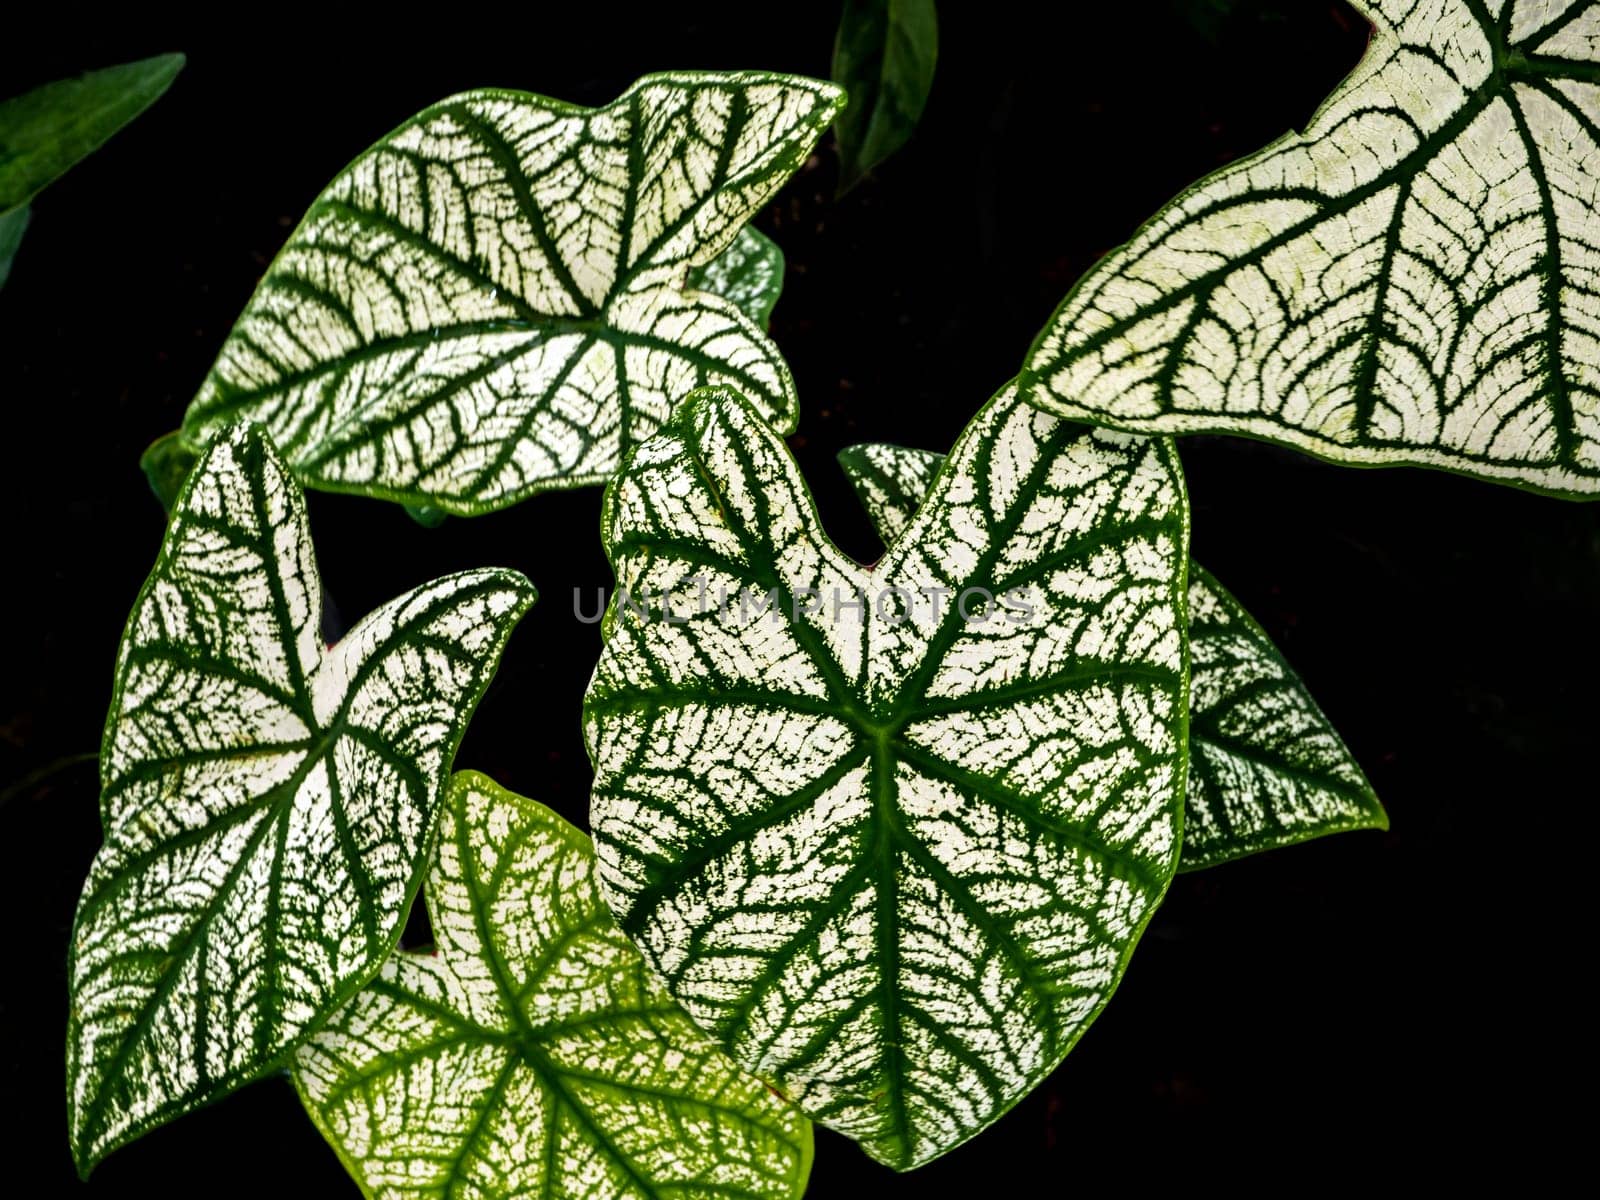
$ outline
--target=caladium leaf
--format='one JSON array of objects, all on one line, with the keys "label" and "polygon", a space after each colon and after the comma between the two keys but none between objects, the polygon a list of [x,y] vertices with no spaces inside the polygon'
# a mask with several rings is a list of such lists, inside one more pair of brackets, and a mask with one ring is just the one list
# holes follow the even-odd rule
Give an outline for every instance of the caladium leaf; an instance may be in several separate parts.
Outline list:
[{"label": "caladium leaf", "polygon": [[620,931],[597,893],[590,840],[554,813],[477,775],[459,773],[452,783],[426,893],[437,946],[433,953],[399,953],[295,1055],[295,1077],[306,1107],[367,1195],[387,1197],[613,1197],[716,1196],[786,1200],[803,1192],[813,1153],[809,1121],[722,1055],[673,1002]]},{"label": "caladium leaf", "polygon": [[[1199,869],[1260,851],[1343,831],[1388,828],[1387,816],[1352,755],[1266,633],[1207,570],[1190,561],[1188,602],[1191,667],[1189,730],[1190,760],[1179,870]],[[848,447],[838,458],[880,536],[887,545],[900,535],[925,496],[945,456],[883,443]]]},{"label": "caladium leaf", "polygon": [[827,540],[794,461],[755,408],[725,389],[694,392],[661,432],[635,451],[606,495],[602,530],[619,584],[605,620],[607,641],[585,702],[585,733],[596,770],[592,808],[602,889],[622,925],[694,1019],[747,1067],[772,1079],[810,1115],[859,1139],[873,1156],[902,1170],[935,1157],[996,1119],[1062,1058],[1105,1003],[1177,864],[1185,759],[1186,671],[1184,597],[1188,513],[1172,443],[1071,427],[1003,392],[968,427],[927,502],[873,570],[852,563]]},{"label": "caladium leaf", "polygon": [[468,515],[503,507],[539,490],[604,482],[628,446],[651,433],[685,393],[700,383],[728,382],[746,391],[773,425],[788,432],[798,418],[792,379],[774,345],[739,306],[709,291],[686,289],[688,271],[710,262],[732,244],[741,226],[799,164],[841,103],[831,84],[783,75],[680,73],[646,77],[615,102],[593,111],[517,91],[477,91],[454,97],[417,115],[356,160],[322,194],[270,268],[185,417],[182,436],[192,447],[241,414],[267,426],[299,479],[310,487],[368,495]]},{"label": "caladium leaf", "polygon": [[[690,269],[687,278],[688,289],[712,293],[733,303],[760,327],[765,328],[781,292],[785,265],[781,249],[751,226],[743,226],[730,246],[708,264]],[[448,518],[448,512],[430,505],[406,505],[406,512],[424,528],[437,528]]]},{"label": "caladium leaf", "polygon": [[880,540],[886,547],[899,538],[926,497],[946,457],[941,453],[886,443],[866,443],[847,447],[838,454],[838,460]]},{"label": "caladium leaf", "polygon": [[[751,227],[744,226],[728,249],[707,265],[689,271],[688,287],[720,296],[737,305],[751,320],[764,327],[781,292],[785,264],[780,247]],[[169,511],[197,457],[177,430],[154,441],[141,457],[141,466],[151,487],[165,510]],[[431,505],[405,505],[407,513],[424,528],[438,528],[447,518],[447,512]],[[6,218],[0,218],[0,283],[4,283]]]},{"label": "caladium leaf", "polygon": [[835,123],[840,159],[839,193],[847,191],[908,141],[921,116],[933,84],[938,48],[938,24],[934,0],[845,0],[836,38],[832,68],[833,78],[847,89],[851,101]]},{"label": "caladium leaf", "polygon": [[90,72],[76,78],[55,81],[0,103],[0,214],[28,202],[36,194],[98,148],[166,92],[186,61],[182,54],[168,54]]},{"label": "caladium leaf", "polygon": [[1191,563],[1189,598],[1191,663],[1190,757],[1181,870],[1203,868],[1265,850],[1344,831],[1388,828],[1387,816],[1350,752],[1265,632],[1208,571]]},{"label": "caladium leaf", "polygon": [[689,272],[687,282],[690,289],[718,295],[734,304],[759,327],[765,328],[782,290],[785,266],[783,253],[776,243],[748,224],[742,228],[733,243],[712,261]]},{"label": "caladium leaf", "polygon": [[1186,191],[1078,284],[1036,342],[1022,378],[1030,400],[1063,415],[1150,433],[1230,432],[1282,442],[1340,462],[1438,467],[1560,495],[1600,495],[1600,10],[1591,0],[1359,0],[1376,27],[1367,57],[1299,135],[1291,135]]},{"label": "caladium leaf", "polygon": [[395,944],[424,865],[426,848],[455,749],[514,623],[535,598],[527,580],[508,570],[475,570],[437,580],[378,608],[329,649],[319,639],[320,587],[300,491],[258,427],[242,425],[222,434],[202,455],[176,506],[157,564],[135,603],[118,655],[114,695],[100,754],[105,843],[93,862],[77,914],[69,960],[68,1103],[73,1152],[85,1172],[117,1146],[262,1074],[369,977]]},{"label": "caladium leaf", "polygon": [[30,219],[30,209],[25,205],[0,215],[0,287],[3,287],[8,278],[13,262]]}]

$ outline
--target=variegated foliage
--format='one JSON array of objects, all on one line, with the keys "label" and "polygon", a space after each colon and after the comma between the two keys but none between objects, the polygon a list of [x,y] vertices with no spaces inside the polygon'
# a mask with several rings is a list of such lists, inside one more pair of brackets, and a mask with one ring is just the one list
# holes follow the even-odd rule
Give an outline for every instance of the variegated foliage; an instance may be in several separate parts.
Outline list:
[{"label": "variegated foliage", "polygon": [[[1189,736],[1190,762],[1179,870],[1197,869],[1260,851],[1342,831],[1387,827],[1387,817],[1350,752],[1265,632],[1208,571],[1191,561],[1188,593],[1191,666]],[[883,542],[892,545],[928,492],[945,457],[936,453],[884,444],[853,446],[838,456]]]},{"label": "variegated foliage", "polygon": [[[520,92],[467,92],[419,113],[355,161],[322,194],[274,261],[185,417],[181,440],[195,450],[221,425],[244,416],[266,425],[298,478],[309,487],[375,496],[464,515],[496,509],[543,489],[604,482],[629,446],[651,433],[694,386],[726,381],[746,392],[775,427],[790,431],[798,413],[787,366],[754,318],[771,289],[753,285],[746,300],[724,298],[696,272],[734,244],[744,223],[800,163],[842,103],[832,84],[774,74],[674,73],[646,77],[611,105],[591,110]],[[771,253],[748,241],[760,263],[771,273]]]},{"label": "variegated foliage", "polygon": [[242,425],[221,434],[203,454],[177,504],[155,567],[138,598],[122,641],[101,756],[103,844],[91,867],[73,930],[69,961],[68,1102],[73,1151],[84,1172],[117,1146],[264,1073],[370,976],[395,944],[422,873],[425,853],[456,746],[514,624],[535,596],[515,571],[475,570],[434,581],[380,607],[330,648],[319,639],[320,586],[301,493],[258,427]]},{"label": "variegated foliage", "polygon": [[789,1200],[803,1192],[813,1153],[809,1121],[722,1055],[672,1002],[617,927],[596,890],[590,840],[547,808],[501,789],[482,775],[461,774],[452,783],[426,893],[437,945],[431,953],[400,953],[296,1054],[295,1077],[306,1106],[368,1197],[520,1197],[577,1200],[593,1198],[724,1197],[730,1200]]},{"label": "variegated foliage", "polygon": [[693,1018],[747,1067],[771,1078],[812,1116],[859,1139],[871,1154],[902,1170],[941,1154],[991,1122],[1055,1066],[1102,1008],[1177,865],[1186,753],[1186,501],[1170,442],[1075,429],[1002,393],[968,427],[934,493],[872,571],[851,562],[827,540],[791,456],[754,407],[725,389],[697,391],[658,434],[639,446],[607,493],[603,532],[619,585],[606,619],[607,642],[585,703],[586,732],[596,771],[592,808],[602,889],[623,926]]},{"label": "variegated foliage", "polygon": [[1022,383],[1031,401],[1063,415],[1147,433],[1229,432],[1278,441],[1345,463],[1434,466],[1570,497],[1600,495],[1600,7],[1591,0],[1354,0],[1376,26],[1367,56],[1305,129],[1210,177],[1183,194],[1088,274],[1057,312],[1029,355]]}]

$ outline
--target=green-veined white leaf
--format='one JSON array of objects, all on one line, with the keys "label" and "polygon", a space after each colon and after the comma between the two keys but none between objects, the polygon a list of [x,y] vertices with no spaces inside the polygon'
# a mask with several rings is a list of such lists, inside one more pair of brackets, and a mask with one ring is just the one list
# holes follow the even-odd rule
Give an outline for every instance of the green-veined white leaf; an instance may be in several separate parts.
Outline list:
[{"label": "green-veined white leaf", "polygon": [[832,75],[848,91],[850,102],[834,123],[840,158],[839,193],[847,191],[908,141],[921,116],[933,84],[938,49],[938,24],[934,0],[844,0],[834,51]]},{"label": "green-veined white leaf", "polygon": [[185,417],[183,436],[192,446],[240,414],[266,425],[299,479],[310,487],[371,495],[466,515],[503,507],[538,490],[604,482],[628,446],[650,434],[693,386],[724,381],[748,391],[774,426],[790,431],[798,417],[792,380],[775,346],[737,305],[710,292],[686,290],[687,273],[725,251],[747,219],[800,163],[841,102],[833,85],[783,75],[683,73],[645,77],[613,104],[591,110],[515,91],[477,91],[446,100],[411,119],[355,161],[322,194],[270,268]]},{"label": "green-veined white leaf", "polygon": [[[1387,816],[1350,753],[1267,634],[1207,570],[1190,561],[1188,599],[1191,669],[1189,731],[1190,758],[1180,870],[1198,869],[1259,851],[1344,831],[1388,827]],[[884,543],[893,543],[920,505],[945,456],[883,443],[849,447],[838,458]]]},{"label": "green-veined white leaf", "polygon": [[736,305],[759,327],[765,328],[782,290],[785,262],[781,248],[753,227],[746,225],[728,248],[709,263],[691,270],[687,278],[688,288],[718,295]]},{"label": "green-veined white leaf", "polygon": [[1388,828],[1387,816],[1350,752],[1265,632],[1208,571],[1191,563],[1189,598],[1191,664],[1190,757],[1181,870],[1202,868],[1264,850],[1344,831]]},{"label": "green-veined white leaf", "polygon": [[[749,225],[742,227],[731,245],[708,264],[690,269],[687,278],[687,288],[717,295],[733,303],[757,325],[764,328],[781,293],[785,263],[781,248]],[[408,515],[425,528],[438,528],[447,518],[449,513],[431,505],[405,505]]]},{"label": "green-veined white leaf", "polygon": [[1600,8],[1590,0],[1356,0],[1376,25],[1368,55],[1306,128],[1213,175],[1185,193],[1088,274],[1059,309],[1030,354],[1022,381],[1031,401],[1061,414],[1146,433],[1230,432],[1282,442],[1340,462],[1433,466],[1567,496],[1600,494]]},{"label": "green-veined white leaf", "polygon": [[368,1197],[646,1198],[691,1196],[786,1200],[803,1192],[813,1153],[809,1121],[722,1055],[676,1006],[617,927],[595,888],[591,841],[556,814],[477,775],[463,772],[453,779],[426,891],[437,946],[433,953],[396,953],[373,980],[296,1053],[294,1076],[308,1110]]},{"label": "green-veined white leaf", "polygon": [[78,78],[56,81],[0,103],[0,213],[28,202],[36,194],[98,148],[166,92],[186,61],[182,54],[169,54],[89,72]]},{"label": "green-veined white leaf", "polygon": [[899,538],[926,497],[946,456],[937,452],[885,443],[866,443],[847,447],[838,454],[838,460],[880,540],[886,547]]},{"label": "green-veined white leaf", "polygon": [[871,571],[850,561],[827,540],[794,461],[754,408],[723,388],[695,392],[659,435],[640,445],[608,490],[602,528],[619,586],[606,616],[606,644],[585,702],[585,734],[596,769],[592,810],[602,889],[624,928],[692,1016],[748,1068],[773,1079],[812,1116],[859,1139],[872,1155],[902,1170],[945,1152],[995,1119],[1059,1062],[1106,1001],[1178,861],[1185,755],[1186,677],[1184,595],[1188,512],[1172,443],[1072,427],[1003,393],[977,415],[908,529]]},{"label": "green-veined white leaf", "polygon": [[105,842],[90,870],[73,931],[69,962],[68,1101],[73,1152],[85,1172],[117,1146],[260,1075],[377,969],[397,939],[425,863],[426,846],[456,747],[514,623],[535,597],[525,579],[510,570],[475,570],[433,581],[377,609],[329,649],[319,639],[320,586],[301,493],[258,427],[243,424],[222,434],[202,455],[176,506],[157,564],[139,596],[122,641],[101,756]]},{"label": "green-veined white leaf", "polygon": [[25,205],[0,215],[0,287],[3,287],[8,278],[13,262],[30,219],[30,208]]}]

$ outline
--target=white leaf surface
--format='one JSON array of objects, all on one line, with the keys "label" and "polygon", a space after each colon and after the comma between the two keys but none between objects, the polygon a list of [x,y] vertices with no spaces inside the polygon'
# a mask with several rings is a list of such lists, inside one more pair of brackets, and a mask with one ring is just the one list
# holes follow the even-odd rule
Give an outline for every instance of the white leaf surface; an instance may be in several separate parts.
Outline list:
[{"label": "white leaf surface", "polygon": [[1589,0],[1356,0],[1376,26],[1367,55],[1305,129],[1211,176],[1182,195],[1088,273],[1055,315],[1028,357],[1022,383],[1031,401],[1066,416],[1147,433],[1228,432],[1285,443],[1346,464],[1438,467],[1560,495],[1600,495],[1600,9]]}]

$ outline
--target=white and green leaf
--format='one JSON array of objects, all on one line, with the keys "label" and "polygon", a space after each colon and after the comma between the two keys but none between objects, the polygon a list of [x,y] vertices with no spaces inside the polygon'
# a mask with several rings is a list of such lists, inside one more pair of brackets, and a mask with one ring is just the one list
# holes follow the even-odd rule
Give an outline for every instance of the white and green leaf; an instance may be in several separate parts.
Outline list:
[{"label": "white and green leaf", "polygon": [[607,641],[585,702],[585,733],[596,770],[592,808],[602,889],[622,925],[692,1017],[746,1067],[773,1080],[810,1115],[860,1140],[871,1155],[902,1170],[933,1158],[990,1124],[1060,1061],[1105,1003],[1178,863],[1186,752],[1186,501],[1171,442],[1072,427],[1003,393],[975,418],[905,532],[871,571],[849,560],[826,539],[798,468],[759,411],[725,388],[695,392],[658,435],[639,445],[607,492],[602,529],[619,584],[605,621]]},{"label": "white and green leaf", "polygon": [[785,262],[781,247],[751,226],[745,225],[728,248],[707,264],[691,269],[686,280],[690,290],[712,293],[734,304],[758,327],[765,329],[781,293],[784,280]]},{"label": "white and green leaf", "polygon": [[1191,563],[1189,602],[1191,663],[1190,757],[1181,870],[1196,869],[1338,832],[1389,828],[1387,815],[1347,747],[1266,633],[1208,571]]},{"label": "white and green leaf", "polygon": [[[758,325],[764,328],[781,293],[784,273],[784,259],[780,247],[750,226],[744,226],[728,249],[704,266],[689,271],[688,288],[716,294],[736,305]],[[175,431],[155,440],[141,457],[141,465],[152,490],[168,512],[197,456],[184,442],[181,432]],[[445,511],[431,505],[406,505],[406,512],[424,528],[437,528],[449,517]],[[0,217],[0,283],[3,283],[5,219]]]},{"label": "white and green leaf", "polygon": [[0,215],[27,203],[39,192],[93,152],[158,99],[166,91],[186,63],[182,54],[167,54],[85,73],[81,76],[52,82],[0,103]]},{"label": "white and green leaf", "polygon": [[847,90],[851,101],[834,123],[840,158],[839,193],[845,193],[907,142],[920,119],[932,87],[938,52],[938,21],[934,0],[844,0],[833,56],[832,77]]},{"label": "white and green leaf", "polygon": [[244,416],[266,426],[303,484],[469,515],[503,507],[540,490],[604,482],[630,446],[652,433],[689,389],[708,383],[731,383],[747,393],[774,427],[791,431],[798,416],[793,382],[777,349],[737,302],[688,286],[688,275],[729,249],[743,225],[801,162],[842,101],[832,84],[774,74],[679,73],[647,76],[611,105],[591,110],[520,92],[477,90],[420,112],[355,161],[322,194],[274,261],[185,417],[182,435],[193,449],[221,425]]},{"label": "white and green leaf", "polygon": [[204,452],[177,502],[159,557],[135,604],[121,644],[101,756],[103,843],[84,887],[69,952],[68,1105],[72,1150],[84,1173],[117,1146],[264,1073],[375,971],[395,944],[425,864],[427,847],[456,747],[514,624],[535,598],[526,580],[512,570],[475,570],[436,580],[380,607],[330,648],[319,639],[321,592],[302,495],[259,427],[244,424],[222,433]]},{"label": "white and green leaf", "polygon": [[430,953],[395,953],[379,974],[296,1053],[294,1075],[306,1108],[368,1197],[532,1197],[568,1200],[694,1196],[786,1200],[802,1195],[813,1156],[810,1122],[718,1051],[672,1001],[618,928],[596,890],[591,841],[554,812],[467,772],[453,779],[425,892],[437,947]]},{"label": "white and green leaf", "polygon": [[1317,113],[1306,129],[1216,173],[1184,193],[1086,276],[1064,302],[1029,354],[1022,382],[1030,401],[1062,415],[1146,433],[1228,432],[1277,441],[1347,464],[1433,466],[1567,497],[1600,495],[1600,9],[1590,0],[1355,0],[1376,26],[1364,61]]},{"label": "white and green leaf", "polygon": [[[1268,635],[1208,571],[1190,561],[1188,598],[1190,657],[1189,765],[1180,870],[1198,869],[1264,850],[1343,831],[1388,828],[1387,816],[1352,755]],[[886,444],[865,444],[841,451],[839,461],[885,545],[899,537],[926,495],[945,457],[936,453]]]}]

